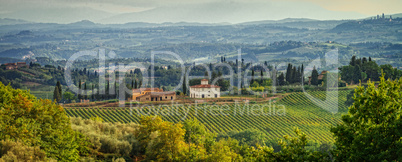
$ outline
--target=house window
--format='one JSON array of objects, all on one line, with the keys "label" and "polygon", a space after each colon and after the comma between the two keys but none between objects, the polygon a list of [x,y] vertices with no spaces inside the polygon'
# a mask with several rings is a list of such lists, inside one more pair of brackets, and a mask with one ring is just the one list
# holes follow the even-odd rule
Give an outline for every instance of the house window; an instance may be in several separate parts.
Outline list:
[{"label": "house window", "polygon": [[171,100],[173,100],[173,96],[171,96]]},{"label": "house window", "polygon": [[215,94],[215,98],[217,98],[217,94]]},{"label": "house window", "polygon": [[205,97],[203,93],[202,96],[203,99]]}]

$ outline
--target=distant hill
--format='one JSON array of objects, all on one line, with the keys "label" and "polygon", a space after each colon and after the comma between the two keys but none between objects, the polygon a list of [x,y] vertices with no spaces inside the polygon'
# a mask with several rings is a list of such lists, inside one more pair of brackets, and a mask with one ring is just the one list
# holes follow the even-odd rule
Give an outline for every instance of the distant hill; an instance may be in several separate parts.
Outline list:
[{"label": "distant hill", "polygon": [[318,29],[331,29],[342,23],[347,22],[347,20],[318,20],[302,18],[286,18],[288,19],[276,20],[277,21],[272,20],[256,21],[243,23],[237,24],[240,25],[261,25],[278,26],[282,26],[291,28],[295,28]]},{"label": "distant hill", "polygon": [[59,22],[68,23],[75,22],[83,20],[90,20],[92,21],[109,17],[115,15],[108,12],[97,10],[91,8],[85,7],[66,7],[50,8],[46,9],[38,8],[33,7],[33,8],[21,10],[21,11],[12,12],[0,15],[0,17],[7,18],[19,19],[23,19],[35,22],[56,23],[61,23]]},{"label": "distant hill", "polygon": [[17,19],[4,18],[0,18],[0,25],[10,25],[23,24],[32,23],[30,22],[25,20]]},{"label": "distant hill", "polygon": [[374,32],[372,31],[384,32],[389,31],[394,32],[400,30],[402,30],[402,18],[394,18],[394,16],[391,22],[389,18],[381,19],[357,20],[349,21],[336,26],[336,27],[330,30],[329,32]]},{"label": "distant hill", "polygon": [[[398,13],[396,14],[390,14],[392,15],[387,14],[383,15],[386,17],[384,18],[390,18],[391,15],[393,19],[394,18],[402,18],[402,13]],[[363,19],[360,19],[360,20],[376,18],[377,16],[378,15],[374,15]],[[382,17],[382,14],[377,14],[381,17]]]},{"label": "distant hill", "polygon": [[402,13],[397,13],[399,14],[393,14],[392,17],[395,18],[402,18]]},{"label": "distant hill", "polygon": [[315,21],[319,21],[319,20],[304,18],[285,18],[287,19],[275,20],[270,20],[254,21],[242,23],[237,24],[240,25],[251,25],[268,24],[280,23],[295,22],[306,22]]},{"label": "distant hill", "polygon": [[79,21],[74,23],[70,23],[69,25],[84,25],[82,26],[89,25],[95,25],[95,23],[91,21],[87,20],[81,20],[83,21]]}]

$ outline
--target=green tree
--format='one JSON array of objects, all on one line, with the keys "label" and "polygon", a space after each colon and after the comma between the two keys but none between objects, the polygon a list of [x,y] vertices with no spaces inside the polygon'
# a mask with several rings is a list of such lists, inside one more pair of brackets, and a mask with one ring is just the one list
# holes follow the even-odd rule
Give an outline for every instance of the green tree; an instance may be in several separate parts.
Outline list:
[{"label": "green tree", "polygon": [[350,83],[353,81],[354,75],[354,66],[349,65],[347,66],[343,66],[339,68],[341,77],[342,79],[343,80]]},{"label": "green tree", "polygon": [[54,92],[53,95],[53,100],[58,103],[59,102],[61,101],[60,91],[58,86],[55,86]]},{"label": "green tree", "polygon": [[56,84],[56,85],[58,88],[59,92],[59,96],[62,98],[63,98],[62,91],[62,87],[60,82],[58,80]]},{"label": "green tree", "polygon": [[354,67],[353,76],[353,82],[355,83],[359,83],[360,80],[362,80],[362,71],[360,67],[361,66],[356,66]]},{"label": "green tree", "polygon": [[241,131],[237,131],[229,132],[227,136],[222,136],[225,138],[231,138],[235,139],[239,141],[240,145],[244,145],[257,147],[259,144],[260,146],[264,145],[266,140],[267,140],[267,136],[262,132],[258,130],[254,129],[248,129]]},{"label": "green tree", "polygon": [[45,151],[47,157],[62,161],[77,161],[79,157],[79,144],[76,137],[76,132],[71,129],[69,119],[61,106],[49,100],[38,100],[26,91],[16,90],[9,86],[5,86],[0,82],[0,139],[23,142],[22,143],[27,146],[39,146],[41,150]]},{"label": "green tree", "polygon": [[280,86],[281,86],[285,85],[286,81],[285,83],[285,78],[283,72],[281,72],[281,73],[278,77],[278,83],[276,83]]},{"label": "green tree", "polygon": [[184,139],[185,130],[182,128],[182,124],[179,123],[175,124],[170,122],[164,121],[158,116],[147,116],[145,117],[141,117],[140,124],[142,125],[137,132],[136,136],[139,141],[140,153],[145,155],[145,160],[148,161],[152,160],[163,161],[181,161],[186,153],[187,149]]},{"label": "green tree", "polygon": [[81,87],[82,89],[81,82],[81,78],[78,83],[78,100],[81,100],[82,98],[82,93],[81,95],[82,90]]},{"label": "green tree", "polygon": [[259,87],[260,86],[257,81],[254,81],[251,85],[251,87]]},{"label": "green tree", "polygon": [[105,93],[104,97],[105,96],[104,98],[107,100],[108,99],[110,99],[110,84],[108,79],[106,87]]},{"label": "green tree", "polygon": [[23,143],[19,142],[15,142],[7,140],[3,141],[0,141],[0,160],[1,162],[16,161],[43,161],[48,160],[50,159],[46,159],[46,155],[44,151],[40,150],[39,146],[33,147],[29,146],[25,146]]},{"label": "green tree", "polygon": [[311,85],[318,85],[318,72],[315,67],[316,66],[314,66],[311,76]]},{"label": "green tree", "polygon": [[187,89],[186,78],[184,75],[182,87],[183,93],[185,96],[187,93]]},{"label": "green tree", "polygon": [[87,84],[85,81],[84,86],[84,92],[83,90],[84,94],[83,98],[84,96],[84,99],[86,99],[88,98],[87,94],[88,96],[87,91]]},{"label": "green tree", "polygon": [[396,69],[394,69],[390,64],[386,64],[384,65],[380,65],[380,68],[384,74],[384,78],[387,79],[395,79],[395,73]]},{"label": "green tree", "polygon": [[291,76],[292,78],[292,64],[289,63],[286,71],[286,79],[285,77],[286,81],[286,82],[291,83],[291,78],[292,80]]},{"label": "green tree", "polygon": [[402,78],[394,81],[384,79],[384,76],[380,77],[380,82],[377,88],[373,82],[368,82],[368,87],[359,86],[355,91],[354,103],[349,108],[348,114],[342,116],[343,123],[331,129],[334,134],[336,148],[334,151],[337,161],[402,161],[402,133],[400,129],[402,126],[402,114],[401,110],[402,104],[401,100]]},{"label": "green tree", "polygon": [[66,91],[68,92],[65,92],[63,96],[64,96],[64,99],[68,101],[69,102],[70,102],[76,99],[76,97],[73,93]]},{"label": "green tree", "polygon": [[238,154],[237,153],[235,148],[234,147],[238,146],[238,141],[233,139],[222,139],[217,142],[216,142],[211,146],[210,153],[208,156],[206,161],[239,161],[241,160],[241,156]]}]

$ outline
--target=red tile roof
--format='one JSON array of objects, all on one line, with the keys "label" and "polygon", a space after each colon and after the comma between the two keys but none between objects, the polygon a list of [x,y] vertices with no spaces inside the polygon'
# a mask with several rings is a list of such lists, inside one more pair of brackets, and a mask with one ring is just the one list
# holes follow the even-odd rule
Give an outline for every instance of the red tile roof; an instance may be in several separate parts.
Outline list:
[{"label": "red tile roof", "polygon": [[207,85],[199,85],[189,86],[192,88],[220,88],[220,86],[205,84]]},{"label": "red tile roof", "polygon": [[208,81],[208,79],[203,79],[200,81]]},{"label": "red tile roof", "polygon": [[8,66],[9,65],[17,65],[14,63],[5,63],[4,65]]},{"label": "red tile roof", "polygon": [[160,91],[164,91],[162,89],[156,88],[141,88],[137,89],[133,89],[134,92],[147,91],[156,91],[154,92]]},{"label": "red tile roof", "polygon": [[165,92],[151,92],[150,94],[152,97],[156,97],[154,96],[158,97],[164,95],[172,95],[173,94],[174,96],[175,92],[171,91],[167,91]]}]

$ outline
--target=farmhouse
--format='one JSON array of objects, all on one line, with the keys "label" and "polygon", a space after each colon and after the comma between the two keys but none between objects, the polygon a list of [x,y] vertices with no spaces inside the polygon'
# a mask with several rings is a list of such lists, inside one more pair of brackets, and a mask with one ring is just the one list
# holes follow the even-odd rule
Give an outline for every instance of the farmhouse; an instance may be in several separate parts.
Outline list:
[{"label": "farmhouse", "polygon": [[219,98],[220,96],[220,86],[212,85],[208,84],[208,80],[206,79],[202,79],[201,82],[201,84],[199,85],[190,86],[190,97],[193,98]]},{"label": "farmhouse", "polygon": [[[321,83],[323,81],[325,74],[329,71],[322,71],[318,76],[318,82]],[[309,76],[309,79],[308,84],[311,85],[311,76]]]},{"label": "farmhouse", "polygon": [[6,70],[10,70],[17,69],[23,67],[28,67],[28,65],[24,62],[18,62],[16,63],[8,63],[4,64],[6,68]]},{"label": "farmhouse", "polygon": [[134,89],[132,90],[133,94],[132,96],[132,100],[141,101],[167,101],[176,99],[176,93],[172,91],[168,91],[164,92],[163,89],[155,88],[140,88],[138,89]]}]

